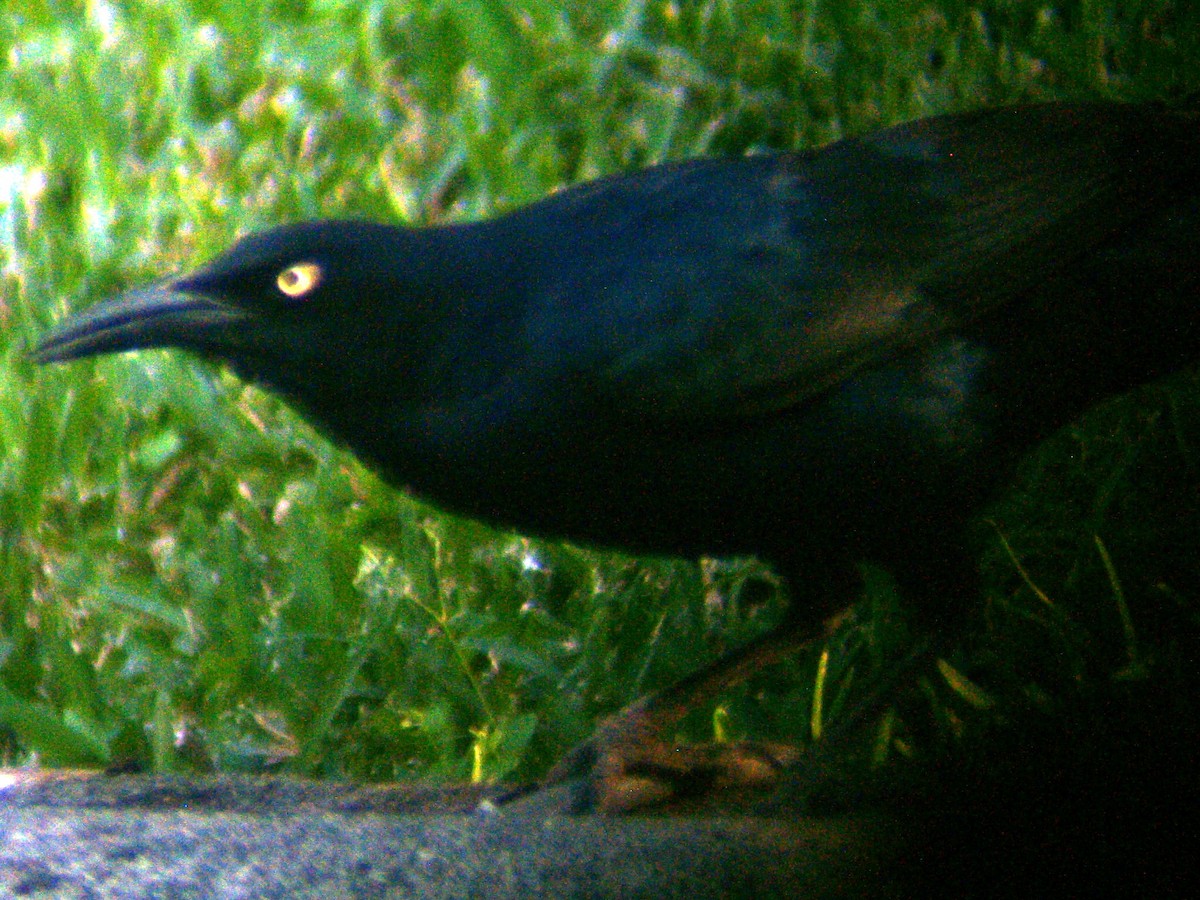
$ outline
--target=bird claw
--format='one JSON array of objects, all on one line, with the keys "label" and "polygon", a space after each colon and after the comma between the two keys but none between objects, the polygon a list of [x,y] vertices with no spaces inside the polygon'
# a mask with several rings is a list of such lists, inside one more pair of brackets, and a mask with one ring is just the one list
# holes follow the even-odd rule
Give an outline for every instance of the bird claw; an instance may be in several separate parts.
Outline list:
[{"label": "bird claw", "polygon": [[619,814],[637,811],[679,812],[687,808],[737,807],[775,788],[784,769],[799,759],[799,749],[785,744],[766,741],[674,745],[657,738],[654,719],[640,703],[604,721],[594,735],[567,754],[525,801],[572,814]]},{"label": "bird claw", "polygon": [[[662,735],[673,732],[691,710],[752,675],[787,658],[836,629],[848,613],[843,608],[821,622],[789,621],[659,692],[645,696],[602,722],[592,737],[570,751],[551,771],[543,783],[521,799],[551,812],[616,814],[652,808],[677,812],[682,806],[732,807],[772,788],[784,768],[799,759],[799,751],[788,745],[765,742],[752,742],[678,745],[663,740]],[[848,603],[848,590],[832,593]]]},{"label": "bird claw", "polygon": [[799,751],[790,745],[755,742],[732,743],[643,747],[640,754],[626,757],[611,749],[604,753],[590,785],[591,810],[608,814],[655,808],[677,811],[681,806],[717,804],[723,806],[738,805],[775,788],[785,767],[799,758]]}]

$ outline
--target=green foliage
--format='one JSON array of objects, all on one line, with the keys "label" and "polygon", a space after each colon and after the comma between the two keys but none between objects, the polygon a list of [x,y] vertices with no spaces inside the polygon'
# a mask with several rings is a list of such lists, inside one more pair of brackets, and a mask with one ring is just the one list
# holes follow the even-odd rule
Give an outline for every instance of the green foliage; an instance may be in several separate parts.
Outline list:
[{"label": "green foliage", "polygon": [[[148,353],[37,371],[22,354],[54,318],[114,291],[201,262],[247,231],[296,218],[350,216],[424,223],[481,217],[529,201],[571,182],[668,158],[806,146],[923,114],[1027,99],[1180,97],[1200,85],[1200,22],[1171,0],[1042,4],[905,0],[656,2],[300,2],[3,0],[0,4],[0,621],[0,738],[4,760],[62,764],[134,762],[153,769],[287,767],[295,771],[376,779],[408,775],[487,779],[530,776],[587,733],[596,718],[760,630],[779,613],[768,575],[749,562],[694,566],[630,559],[535,542],[444,517],[383,485],[267,395],[182,355]],[[985,633],[1016,629],[1022,647],[1049,647],[1053,665],[1028,653],[974,656],[970,674],[946,662],[932,702],[947,733],[993,689],[974,680],[979,669],[1026,698],[1089,674],[1133,673],[1157,661],[1134,599],[1164,578],[1160,605],[1182,604],[1187,568],[1140,566],[1165,554],[1136,524],[1161,521],[1173,498],[1143,492],[1127,458],[1146,445],[1186,474],[1180,492],[1195,494],[1195,391],[1184,384],[1158,400],[1148,424],[1129,409],[1038,457],[1030,501],[1003,530],[1027,568],[1070,573],[1065,593],[1106,597],[1082,617],[1028,591],[1000,553]],[[687,724],[692,735],[811,734],[851,710],[880,662],[900,655],[910,633],[883,581],[829,655],[736,693],[710,717]],[[875,746],[912,748],[903,719],[887,713]],[[1095,632],[1117,635],[1118,652],[1096,649]]]}]

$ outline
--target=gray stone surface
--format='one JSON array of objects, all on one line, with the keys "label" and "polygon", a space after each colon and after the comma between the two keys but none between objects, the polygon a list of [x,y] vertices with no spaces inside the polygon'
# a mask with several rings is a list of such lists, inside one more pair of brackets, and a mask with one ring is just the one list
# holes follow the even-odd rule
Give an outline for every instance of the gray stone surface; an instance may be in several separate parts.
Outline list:
[{"label": "gray stone surface", "polygon": [[541,805],[478,806],[482,792],[411,788],[373,790],[306,782],[228,778],[196,780],[132,776],[19,781],[0,793],[0,896],[43,898],[351,898],[587,898],[844,897],[888,895],[886,869],[894,826],[870,815],[818,821],[740,816],[571,817],[537,811]]}]

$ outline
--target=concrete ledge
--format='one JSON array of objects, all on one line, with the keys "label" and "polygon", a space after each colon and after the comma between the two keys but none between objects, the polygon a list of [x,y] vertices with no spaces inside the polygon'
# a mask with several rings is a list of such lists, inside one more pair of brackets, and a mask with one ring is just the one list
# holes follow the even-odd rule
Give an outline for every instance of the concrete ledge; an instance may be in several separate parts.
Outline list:
[{"label": "concrete ledge", "polygon": [[120,777],[24,778],[0,794],[0,895],[40,897],[487,898],[635,897],[660,898],[888,896],[888,855],[898,847],[894,823],[881,816],[842,817],[823,821],[745,816],[578,817],[531,815],[483,803],[470,812],[451,811],[486,799],[486,791],[427,788],[366,789],[279,779]]}]

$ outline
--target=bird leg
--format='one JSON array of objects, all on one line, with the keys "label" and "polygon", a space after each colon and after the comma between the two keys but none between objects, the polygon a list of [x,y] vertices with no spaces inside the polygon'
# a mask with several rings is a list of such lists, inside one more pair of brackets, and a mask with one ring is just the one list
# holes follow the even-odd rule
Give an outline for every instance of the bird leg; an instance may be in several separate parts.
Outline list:
[{"label": "bird leg", "polygon": [[[524,803],[565,806],[569,813],[619,813],[720,792],[723,797],[772,788],[783,768],[798,759],[798,751],[792,746],[769,742],[743,742],[723,744],[675,745],[664,741],[662,736],[677,727],[691,710],[760,671],[831,635],[849,612],[849,607],[817,624],[800,622],[792,615],[773,630],[659,692],[644,697],[604,720],[590,738],[569,751]],[[544,792],[569,785],[565,803]]]}]

